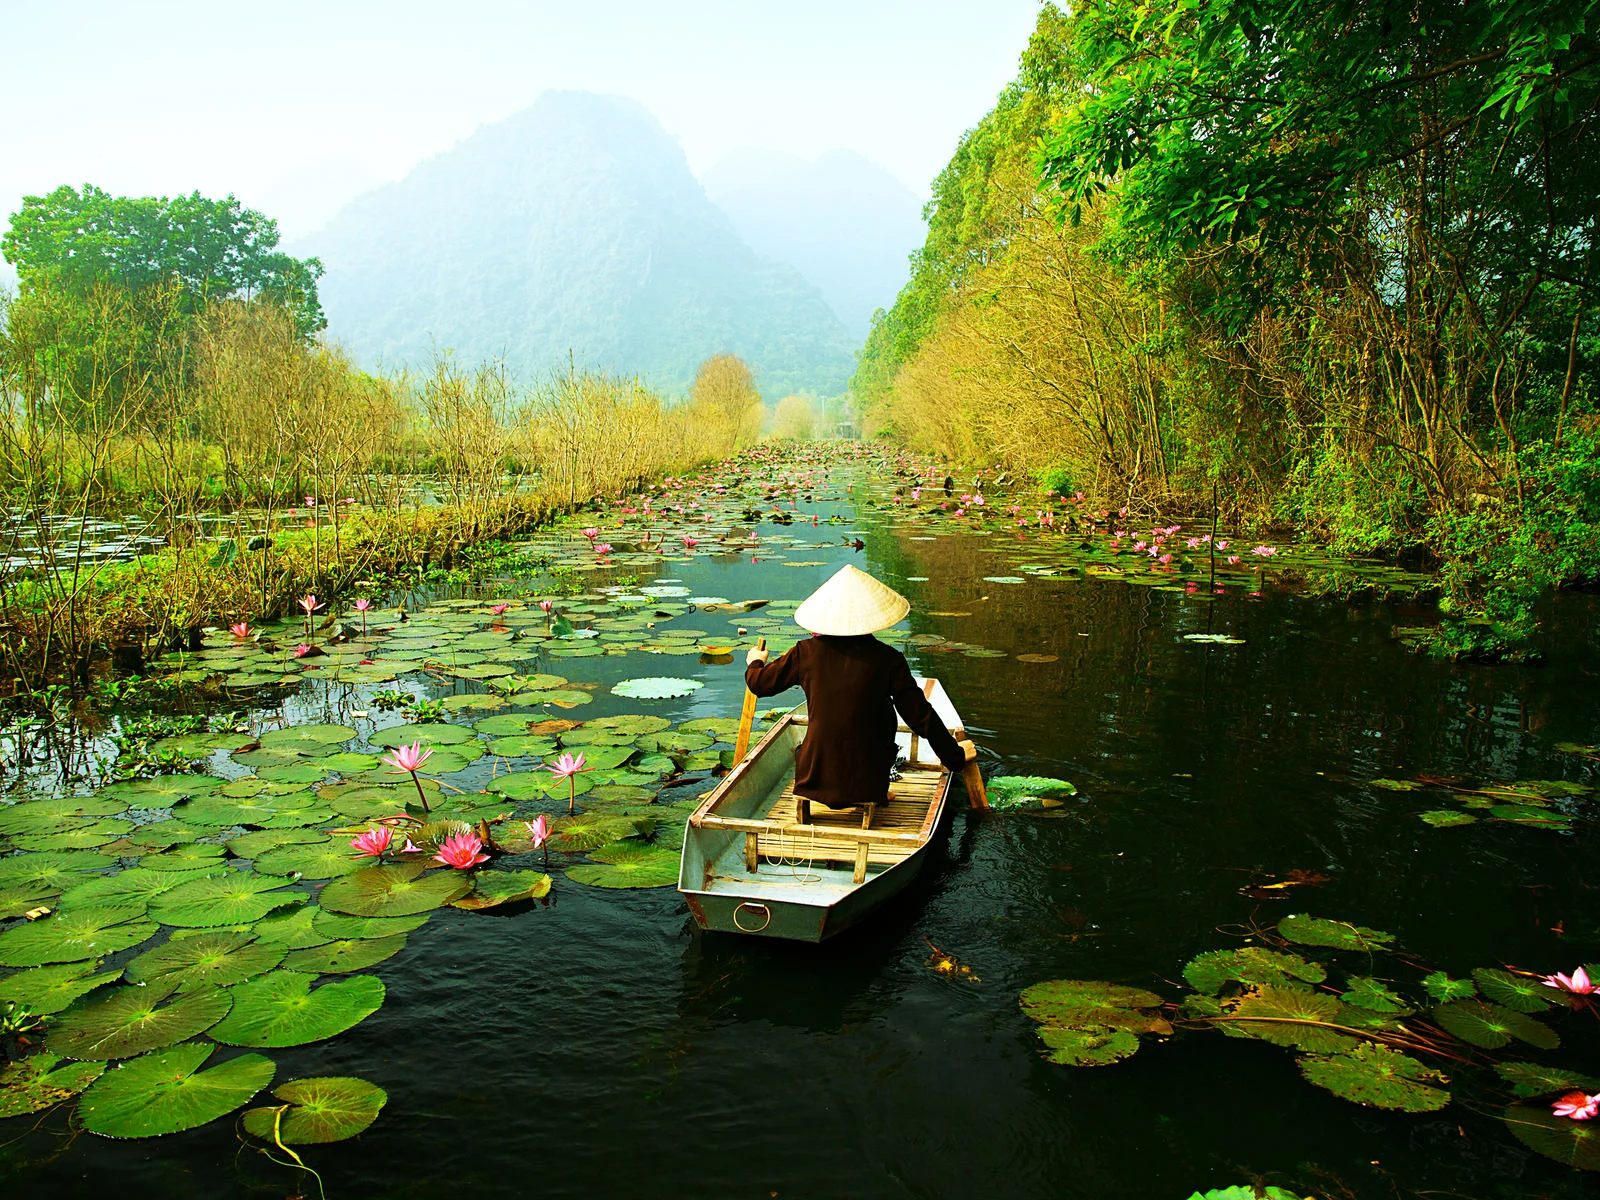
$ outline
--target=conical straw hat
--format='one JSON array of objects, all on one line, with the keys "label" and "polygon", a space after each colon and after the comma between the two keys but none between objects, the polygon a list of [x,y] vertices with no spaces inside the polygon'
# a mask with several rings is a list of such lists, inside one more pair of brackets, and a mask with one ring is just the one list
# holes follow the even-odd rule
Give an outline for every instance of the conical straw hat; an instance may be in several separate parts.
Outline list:
[{"label": "conical straw hat", "polygon": [[884,630],[898,623],[911,610],[909,601],[868,574],[847,564],[801,604],[794,615],[795,622],[804,628],[818,634],[830,636],[856,636]]}]

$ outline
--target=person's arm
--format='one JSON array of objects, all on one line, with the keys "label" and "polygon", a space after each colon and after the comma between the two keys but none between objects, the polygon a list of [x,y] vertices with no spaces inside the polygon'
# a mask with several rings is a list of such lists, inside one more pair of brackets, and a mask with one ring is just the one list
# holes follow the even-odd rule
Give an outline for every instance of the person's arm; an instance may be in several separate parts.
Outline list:
[{"label": "person's arm", "polygon": [[799,642],[775,662],[766,663],[766,651],[751,650],[748,655],[745,676],[746,687],[757,697],[770,697],[802,683],[802,647],[808,646],[809,642]]},{"label": "person's arm", "polygon": [[952,771],[959,771],[967,760],[966,752],[945,727],[942,720],[917,685],[904,656],[896,651],[891,680],[891,693],[894,705],[907,727],[925,739],[945,767]]}]

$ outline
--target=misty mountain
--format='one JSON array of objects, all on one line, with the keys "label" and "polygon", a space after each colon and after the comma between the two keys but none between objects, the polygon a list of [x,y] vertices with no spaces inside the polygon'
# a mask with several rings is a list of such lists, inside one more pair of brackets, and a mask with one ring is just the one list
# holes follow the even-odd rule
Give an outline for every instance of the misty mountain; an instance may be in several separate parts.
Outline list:
[{"label": "misty mountain", "polygon": [[701,360],[724,350],[747,359],[768,397],[806,388],[825,395],[842,391],[853,368],[854,340],[817,290],[790,266],[759,258],[693,178],[680,147],[647,111],[629,99],[578,92],[551,92],[505,121],[483,127],[451,149],[417,166],[405,178],[354,199],[323,229],[290,244],[292,254],[321,256],[327,271],[320,288],[332,335],[365,364],[406,365],[426,360],[435,346],[452,348],[467,361],[498,355],[523,377],[569,362],[633,374],[670,391],[684,390]]},{"label": "misty mountain", "polygon": [[890,305],[909,277],[908,254],[922,246],[926,236],[919,199],[908,187],[881,167],[854,152],[833,150],[812,161],[775,151],[750,149],[733,152],[700,177],[708,196],[730,217],[736,230],[757,254],[792,266],[813,282],[856,339],[865,339],[872,311]]}]

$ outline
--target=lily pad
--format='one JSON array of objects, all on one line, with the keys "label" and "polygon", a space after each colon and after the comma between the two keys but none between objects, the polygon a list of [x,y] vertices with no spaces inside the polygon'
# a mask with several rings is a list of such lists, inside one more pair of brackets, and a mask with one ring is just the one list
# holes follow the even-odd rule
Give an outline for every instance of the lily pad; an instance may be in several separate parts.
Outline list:
[{"label": "lily pad", "polygon": [[1446,1081],[1444,1076],[1420,1061],[1382,1045],[1364,1044],[1346,1053],[1325,1056],[1309,1054],[1299,1060],[1300,1071],[1309,1081],[1351,1102],[1407,1112],[1437,1111],[1449,1104],[1450,1092],[1431,1084]]},{"label": "lily pad", "polygon": [[300,844],[281,847],[263,853],[254,861],[258,870],[272,874],[285,875],[297,875],[309,879],[332,879],[359,869],[371,862],[370,858],[358,856],[351,846],[351,837],[342,834],[311,844]]},{"label": "lily pad", "polygon": [[323,985],[312,991],[313,975],[289,970],[278,970],[233,988],[234,1009],[209,1035],[223,1044],[257,1047],[288,1047],[323,1040],[348,1030],[383,1005],[385,985],[376,976],[360,975]]},{"label": "lily pad", "polygon": [[291,879],[242,871],[228,871],[213,875],[208,875],[163,893],[152,902],[150,914],[166,924],[183,927],[200,928],[244,924],[258,920],[279,907],[305,902],[306,896],[303,892],[282,890],[292,883]]},{"label": "lily pad", "polygon": [[447,746],[466,742],[475,738],[472,730],[461,726],[441,723],[426,723],[394,726],[379,730],[367,739],[371,744],[388,749],[392,749],[421,742],[424,746]]},{"label": "lily pad", "polygon": [[318,902],[325,909],[355,916],[376,917],[403,916],[428,911],[458,899],[470,890],[472,881],[465,873],[453,871],[425,873],[427,865],[419,861],[367,867],[335,880],[324,888]]},{"label": "lily pad", "polygon": [[357,730],[349,726],[330,724],[296,726],[266,731],[258,739],[263,747],[301,749],[340,744],[357,736]]},{"label": "lily pad", "polygon": [[140,859],[140,868],[159,873],[170,873],[219,868],[225,851],[221,844],[196,842],[177,845],[168,850],[144,856]]},{"label": "lily pad", "polygon": [[0,1073],[0,1119],[37,1112],[73,1097],[93,1083],[105,1070],[106,1062],[66,1062],[57,1055],[44,1052],[10,1063]]},{"label": "lily pad", "polygon": [[1498,1005],[1474,1000],[1458,1000],[1441,1005],[1434,1010],[1434,1017],[1440,1026],[1465,1041],[1489,1050],[1506,1046],[1515,1038],[1542,1049],[1555,1049],[1559,1044],[1559,1037],[1552,1029],[1529,1016]]},{"label": "lily pad", "polygon": [[1523,1062],[1495,1063],[1493,1068],[1503,1079],[1512,1084],[1514,1093],[1520,1097],[1530,1097],[1571,1090],[1581,1090],[1587,1092],[1600,1091],[1600,1078],[1561,1068]]},{"label": "lily pad", "polygon": [[181,798],[208,795],[224,782],[221,778],[205,775],[170,774],[148,778],[112,783],[101,789],[101,796],[113,797],[127,806],[139,808],[167,808]]},{"label": "lily pad", "polygon": [[1001,810],[1039,806],[1048,802],[1058,803],[1066,798],[1077,794],[1077,790],[1071,782],[1055,778],[1017,775],[993,777],[987,784],[991,807]]},{"label": "lily pad", "polygon": [[586,814],[573,817],[558,817],[552,824],[552,848],[573,852],[580,852],[598,849],[629,837],[635,832],[633,821],[627,817]]},{"label": "lily pad", "polygon": [[1393,941],[1392,934],[1348,923],[1312,917],[1302,914],[1293,914],[1282,919],[1278,925],[1278,932],[1290,942],[1348,950],[1374,951]]},{"label": "lily pad", "polygon": [[1476,993],[1476,986],[1471,980],[1456,980],[1449,977],[1445,972],[1435,971],[1422,979],[1422,985],[1432,999],[1440,1002],[1473,997]]},{"label": "lily pad", "polygon": [[209,986],[178,994],[179,980],[171,979],[142,986],[120,987],[101,1000],[68,1011],[53,1022],[45,1044],[50,1051],[68,1058],[90,1061],[132,1057],[181,1042],[210,1028],[227,1015],[233,1001],[225,990]]},{"label": "lily pad", "polygon": [[332,939],[378,939],[411,932],[427,923],[432,914],[426,912],[402,917],[358,917],[332,912],[319,907],[312,910],[312,927]]},{"label": "lily pad", "polygon": [[286,969],[311,973],[346,973],[364,969],[390,958],[406,946],[407,938],[403,933],[380,938],[335,940],[321,946],[294,951],[285,958],[283,964]]},{"label": "lily pad", "polygon": [[282,960],[287,949],[281,944],[258,941],[254,935],[228,932],[208,932],[170,941],[133,959],[126,968],[129,982],[157,984],[175,980],[180,991],[191,991],[209,984],[224,988],[274,969]]},{"label": "lily pad", "polygon": [[74,828],[56,832],[19,835],[14,838],[15,847],[28,851],[45,851],[94,849],[123,837],[135,828],[133,822],[112,818],[101,818]]},{"label": "lily pad", "polygon": [[612,687],[612,693],[620,697],[647,700],[657,700],[677,698],[689,695],[704,685],[697,680],[669,677],[641,677],[622,681]]},{"label": "lily pad", "polygon": [[1234,1009],[1231,1019],[1220,1023],[1223,1031],[1231,1036],[1255,1038],[1284,1046],[1295,1046],[1314,1054],[1336,1054],[1354,1050],[1358,1039],[1329,1027],[1344,1024],[1345,1007],[1332,996],[1303,989],[1264,987],[1259,992],[1245,997]]},{"label": "lily pad", "polygon": [[549,893],[552,885],[551,877],[546,873],[534,870],[494,870],[478,872],[472,893],[453,902],[455,907],[471,910],[479,910],[522,901],[541,898]]},{"label": "lily pad", "polygon": [[116,969],[96,975],[100,962],[92,960],[58,965],[38,967],[13,974],[0,981],[0,1003],[9,1002],[25,1005],[35,1013],[47,1015],[61,1012],[83,996],[120,979],[123,973]]},{"label": "lily pad", "polygon": [[0,887],[15,888],[37,886],[63,891],[84,880],[83,872],[99,870],[116,865],[116,858],[91,851],[64,850],[23,854],[0,859]]},{"label": "lily pad", "polygon": [[1477,818],[1468,813],[1455,810],[1431,810],[1418,813],[1419,819],[1433,827],[1447,827],[1460,826],[1477,822]]},{"label": "lily pad", "polygon": [[283,909],[272,913],[254,924],[251,928],[259,942],[280,945],[290,950],[325,944],[333,938],[316,927],[315,920],[323,911],[312,904],[292,909]]},{"label": "lily pad", "polygon": [[1593,1121],[1577,1121],[1556,1115],[1548,1108],[1514,1105],[1505,1109],[1504,1120],[1511,1133],[1531,1149],[1560,1163],[1585,1170],[1600,1170],[1600,1129],[1596,1129]]},{"label": "lily pad", "polygon": [[337,1142],[358,1135],[373,1124],[387,1100],[387,1094],[382,1088],[361,1079],[349,1077],[317,1077],[291,1081],[275,1089],[272,1095],[284,1105],[253,1108],[244,1114],[243,1122],[246,1132],[265,1141],[287,1145]]},{"label": "lily pad", "polygon": [[326,841],[326,835],[319,831],[300,828],[285,829],[267,829],[253,832],[229,839],[226,843],[227,849],[239,858],[252,859],[280,846],[314,844]]},{"label": "lily pad", "polygon": [[567,868],[567,876],[575,882],[606,888],[647,888],[673,885],[678,880],[679,854],[670,850],[639,842],[619,842],[603,847],[592,854],[593,862]]},{"label": "lily pad", "polygon": [[1045,1025],[1038,1030],[1038,1035],[1048,1049],[1045,1056],[1054,1063],[1075,1066],[1094,1066],[1107,1065],[1133,1055],[1140,1048],[1137,1036],[1126,1029],[1100,1026],[1059,1026]]},{"label": "lily pad", "polygon": [[131,1061],[102,1076],[83,1096],[79,1110],[85,1127],[96,1134],[117,1138],[149,1137],[173,1133],[203,1125],[238,1108],[271,1082],[276,1066],[262,1055],[242,1055],[204,1072],[199,1069],[216,1047],[203,1043],[188,1043]]},{"label": "lily pad", "polygon": [[1485,968],[1473,969],[1472,975],[1484,997],[1507,1008],[1523,1013],[1538,1013],[1557,1003],[1559,993],[1553,988],[1546,986],[1542,980],[1519,976],[1504,971]]},{"label": "lily pad", "polygon": [[1351,977],[1347,982],[1346,990],[1340,998],[1344,1003],[1376,1013],[1403,1015],[1408,1015],[1415,1010],[1401,997],[1386,987],[1379,981],[1370,977]]},{"label": "lily pad", "polygon": [[11,929],[0,935],[0,965],[20,967],[79,961],[113,954],[143,942],[156,933],[159,925],[143,919],[142,908],[126,906],[94,906],[63,912]]},{"label": "lily pad", "polygon": [[1258,947],[1248,946],[1233,950],[1208,951],[1197,956],[1184,967],[1184,978],[1196,990],[1209,995],[1217,995],[1230,980],[1253,988],[1262,985],[1292,986],[1291,979],[1310,984],[1321,983],[1328,973],[1321,965],[1291,954],[1277,952]]},{"label": "lily pad", "polygon": [[1021,993],[1019,1000],[1023,1013],[1031,1019],[1045,1025],[1087,1028],[1100,1027],[1125,1029],[1133,1033],[1171,1033],[1171,1026],[1163,1017],[1142,1010],[1158,1008],[1162,1002],[1160,995],[1142,989],[1099,981],[1053,980],[1032,985]]}]

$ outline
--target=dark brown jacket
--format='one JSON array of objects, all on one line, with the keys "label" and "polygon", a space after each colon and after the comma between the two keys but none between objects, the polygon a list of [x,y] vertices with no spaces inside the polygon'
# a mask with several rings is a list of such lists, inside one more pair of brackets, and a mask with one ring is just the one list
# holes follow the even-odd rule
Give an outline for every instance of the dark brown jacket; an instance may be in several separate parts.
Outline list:
[{"label": "dark brown jacket", "polygon": [[884,801],[896,755],[896,709],[907,727],[924,738],[945,767],[958,771],[964,763],[964,754],[918,687],[902,653],[868,635],[853,637],[816,636],[798,643],[774,662],[747,667],[746,686],[758,697],[772,696],[798,685],[805,691],[809,723],[806,735],[796,752],[796,793],[834,808]]}]

